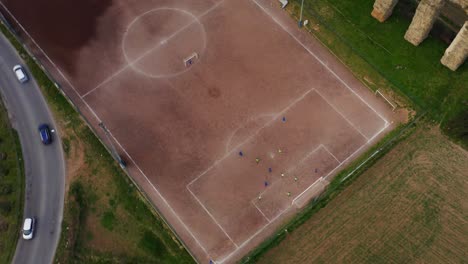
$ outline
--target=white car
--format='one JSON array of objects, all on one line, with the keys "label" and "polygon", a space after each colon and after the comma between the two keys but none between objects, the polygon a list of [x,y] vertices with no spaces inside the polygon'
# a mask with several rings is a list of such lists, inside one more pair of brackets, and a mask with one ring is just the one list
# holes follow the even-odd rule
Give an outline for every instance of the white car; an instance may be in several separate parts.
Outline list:
[{"label": "white car", "polygon": [[35,220],[34,218],[26,218],[24,221],[22,233],[23,239],[27,240],[31,240],[33,237],[34,236]]},{"label": "white car", "polygon": [[24,83],[28,81],[28,77],[25,72],[24,68],[20,65],[15,65],[13,68],[13,70],[18,80],[22,83]]}]

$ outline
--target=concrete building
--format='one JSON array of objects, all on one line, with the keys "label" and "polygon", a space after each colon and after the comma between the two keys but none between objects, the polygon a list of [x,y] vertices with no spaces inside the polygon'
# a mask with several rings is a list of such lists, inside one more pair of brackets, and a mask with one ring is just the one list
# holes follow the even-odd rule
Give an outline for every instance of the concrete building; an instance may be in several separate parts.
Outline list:
[{"label": "concrete building", "polygon": [[[468,14],[468,0],[421,0],[417,8],[411,23],[404,36],[405,39],[414,45],[417,46],[426,39],[442,9],[447,2],[450,2],[451,6],[455,6],[463,10],[464,15]],[[465,21],[457,35],[445,52],[441,60],[441,63],[454,71],[465,61],[468,54],[468,23],[465,16]],[[398,0],[376,0],[371,15],[379,21],[383,22],[391,16],[394,8],[398,2]]]}]

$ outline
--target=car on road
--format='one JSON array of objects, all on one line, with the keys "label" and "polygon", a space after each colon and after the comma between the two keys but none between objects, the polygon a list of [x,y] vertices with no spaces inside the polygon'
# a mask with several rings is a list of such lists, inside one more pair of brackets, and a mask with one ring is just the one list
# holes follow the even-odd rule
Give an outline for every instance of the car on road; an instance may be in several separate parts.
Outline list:
[{"label": "car on road", "polygon": [[35,218],[25,218],[24,222],[23,227],[22,233],[23,239],[27,240],[31,240],[32,239],[34,235],[35,223]]},{"label": "car on road", "polygon": [[29,80],[24,69],[21,65],[15,65],[13,68],[13,72],[14,72],[18,80],[22,83],[24,83],[28,81]]},{"label": "car on road", "polygon": [[47,145],[52,143],[51,131],[48,125],[46,124],[41,124],[38,129],[39,130],[40,138],[43,144]]}]

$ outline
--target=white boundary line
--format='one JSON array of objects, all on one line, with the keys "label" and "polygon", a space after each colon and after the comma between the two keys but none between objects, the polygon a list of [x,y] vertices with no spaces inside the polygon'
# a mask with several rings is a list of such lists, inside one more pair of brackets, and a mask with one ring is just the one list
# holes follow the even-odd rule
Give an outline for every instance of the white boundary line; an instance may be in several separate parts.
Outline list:
[{"label": "white boundary line", "polygon": [[323,144],[319,144],[317,147],[305,155],[293,168],[289,169],[288,168],[288,172],[290,172],[296,169],[299,165],[303,163],[319,150],[320,148],[324,148],[325,146]]},{"label": "white boundary line", "polygon": [[232,140],[237,133],[240,129],[244,128],[245,125],[251,123],[249,122],[254,122],[261,119],[271,117],[276,118],[277,114],[273,113],[269,113],[267,114],[261,114],[254,116],[249,117],[249,118],[234,130],[229,137],[225,145],[225,153],[228,153],[230,149],[231,144]]},{"label": "white boundary line", "polygon": [[376,134],[369,139],[367,143],[371,142],[372,141],[382,132],[388,127],[391,125],[388,123],[386,123]]},{"label": "white boundary line", "polygon": [[199,199],[190,189],[188,185],[186,185],[186,188],[190,193],[202,207],[207,213],[215,223],[222,231],[228,238],[236,247],[237,248],[239,247],[233,240],[230,236],[217,220],[205,206]]},{"label": "white boundary line", "polygon": [[390,100],[387,99],[379,90],[378,88],[375,93],[376,95],[379,94],[387,101],[387,103],[391,105],[393,109],[392,110],[393,112],[396,108],[396,106],[391,103]]},{"label": "white boundary line", "polygon": [[387,124],[388,122],[387,120],[358,94],[342,79],[324,62],[313,52],[303,43],[291,32],[290,32],[286,26],[281,23],[281,22],[256,0],[250,0],[253,2],[269,17],[275,22],[299,44],[311,55],[321,64],[337,79],[347,88],[354,94],[368,107],[373,111]]},{"label": "white boundary line", "polygon": [[341,161],[339,161],[335,155],[330,151],[329,151],[327,147],[323,145],[324,149],[339,163],[341,163]]},{"label": "white boundary line", "polygon": [[198,239],[197,239],[188,227],[170,205],[168,202],[154,185],[149,179],[133,158],[113,135],[109,130],[109,133],[112,138],[124,152],[135,165],[135,166],[139,172],[143,175],[146,180],[151,186],[158,196],[160,196],[163,201],[170,210],[176,217],[177,219],[184,227],[192,237],[195,241],[205,253],[207,256],[211,258],[210,254],[208,252]]},{"label": "white boundary line", "polygon": [[257,205],[255,202],[255,201],[252,200],[251,202],[256,208],[263,216],[270,224],[271,222],[271,221],[263,212]]},{"label": "white boundary line", "polygon": [[352,126],[357,132],[367,140],[369,140],[369,138],[362,133],[351,121],[347,118],[332,104],[317,90],[316,89],[316,93],[331,107],[344,119],[346,120],[348,124]]}]

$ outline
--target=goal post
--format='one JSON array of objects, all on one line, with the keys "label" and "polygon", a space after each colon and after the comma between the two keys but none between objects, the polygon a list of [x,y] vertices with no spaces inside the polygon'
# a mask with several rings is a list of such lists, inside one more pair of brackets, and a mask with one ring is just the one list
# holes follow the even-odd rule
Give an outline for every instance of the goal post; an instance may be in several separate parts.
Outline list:
[{"label": "goal post", "polygon": [[378,88],[375,93],[377,97],[378,96],[380,95],[392,108],[392,111],[395,111],[396,107],[396,105],[392,103],[389,99],[380,92]]},{"label": "goal post", "polygon": [[184,58],[183,62],[185,66],[185,67],[189,67],[193,65],[198,58],[199,57],[197,53],[195,52],[194,52],[188,56],[185,58]]}]

